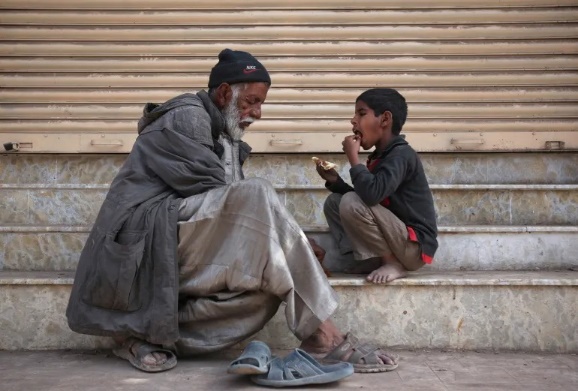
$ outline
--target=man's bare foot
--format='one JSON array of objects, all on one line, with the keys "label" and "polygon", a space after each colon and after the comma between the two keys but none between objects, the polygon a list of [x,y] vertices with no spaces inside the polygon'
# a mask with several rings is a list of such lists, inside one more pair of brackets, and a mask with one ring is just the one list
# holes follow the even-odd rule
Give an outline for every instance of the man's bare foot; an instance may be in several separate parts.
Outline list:
[{"label": "man's bare foot", "polygon": [[[345,336],[329,319],[320,325],[319,329],[308,338],[302,341],[300,348],[311,354],[316,358],[321,359],[329,353],[333,351],[344,342]],[[397,364],[397,361],[394,355],[389,354],[378,349],[373,353],[376,357],[376,361],[377,365],[388,365],[392,366]],[[342,361],[348,362],[347,361],[355,350],[350,350],[341,357]],[[355,364],[364,364],[364,359],[362,358],[360,362]]]},{"label": "man's bare foot", "polygon": [[388,261],[387,263],[376,269],[372,272],[366,277],[367,281],[372,282],[376,284],[384,284],[393,281],[397,279],[406,277],[407,271],[401,263],[394,261]]},{"label": "man's bare foot", "polygon": [[321,324],[319,328],[308,338],[302,341],[300,348],[310,353],[319,354],[326,354],[343,342],[343,335],[329,319]]},{"label": "man's bare foot", "polygon": [[[157,352],[153,352],[144,356],[142,360],[143,363],[150,366],[158,366],[162,365],[167,362],[168,358],[166,354]],[[139,344],[139,342],[134,342],[130,347],[130,352],[134,355],[136,355]],[[122,346],[125,340],[121,338],[114,338],[116,343]]]}]

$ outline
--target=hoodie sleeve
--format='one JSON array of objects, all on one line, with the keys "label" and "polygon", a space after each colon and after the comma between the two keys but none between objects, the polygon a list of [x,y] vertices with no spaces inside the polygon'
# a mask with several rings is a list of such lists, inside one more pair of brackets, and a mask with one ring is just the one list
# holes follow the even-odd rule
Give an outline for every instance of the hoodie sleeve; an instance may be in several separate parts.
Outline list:
[{"label": "hoodie sleeve", "polygon": [[361,164],[355,166],[350,169],[351,176],[355,191],[367,206],[373,206],[378,204],[386,198],[392,195],[406,178],[411,169],[409,156],[402,154],[396,154],[381,161],[372,174],[367,167]]},{"label": "hoodie sleeve", "polygon": [[325,183],[325,187],[332,192],[344,195],[348,192],[354,191],[353,187],[352,187],[348,184],[340,177],[339,177],[337,181],[333,183],[327,182]]},{"label": "hoodie sleeve", "polygon": [[138,138],[139,146],[147,160],[146,164],[151,171],[159,177],[182,197],[187,197],[205,192],[219,186],[225,185],[225,170],[219,158],[211,149],[212,145],[210,118],[198,115],[199,109],[189,113],[185,110],[174,110],[178,112],[173,114],[172,121],[163,121],[163,128],[143,134]]}]

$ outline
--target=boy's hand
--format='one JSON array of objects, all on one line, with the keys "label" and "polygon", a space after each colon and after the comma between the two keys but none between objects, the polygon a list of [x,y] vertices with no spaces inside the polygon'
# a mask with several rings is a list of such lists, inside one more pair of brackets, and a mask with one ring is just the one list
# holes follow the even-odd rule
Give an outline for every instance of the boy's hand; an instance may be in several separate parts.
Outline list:
[{"label": "boy's hand", "polygon": [[343,150],[347,156],[349,161],[352,166],[359,164],[359,158],[358,156],[361,142],[360,138],[356,135],[349,135],[351,136],[346,136],[342,143]]},{"label": "boy's hand", "polygon": [[338,181],[339,177],[339,175],[335,169],[327,170],[326,170],[322,167],[321,162],[321,161],[316,164],[316,169],[319,175],[325,180],[330,183],[334,183]]}]

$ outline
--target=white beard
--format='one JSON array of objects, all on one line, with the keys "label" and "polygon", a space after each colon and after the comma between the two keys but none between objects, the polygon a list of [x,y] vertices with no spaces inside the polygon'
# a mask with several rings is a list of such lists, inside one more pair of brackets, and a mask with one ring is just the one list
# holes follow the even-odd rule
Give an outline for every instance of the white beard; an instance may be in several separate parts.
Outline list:
[{"label": "white beard", "polygon": [[230,136],[232,140],[237,141],[241,140],[244,135],[244,129],[240,127],[240,123],[244,123],[248,126],[256,120],[255,118],[250,116],[246,117],[241,120],[241,113],[237,106],[240,93],[246,86],[246,84],[236,84],[231,86],[232,92],[232,97],[230,101],[223,110],[222,113],[224,117],[226,126],[226,133]]},{"label": "white beard", "polygon": [[231,99],[223,111],[226,127],[226,132],[233,140],[237,141],[241,140],[244,134],[244,130],[239,126],[241,119],[241,114],[237,106],[238,97],[240,92],[241,91],[237,88],[232,87],[233,94]]}]

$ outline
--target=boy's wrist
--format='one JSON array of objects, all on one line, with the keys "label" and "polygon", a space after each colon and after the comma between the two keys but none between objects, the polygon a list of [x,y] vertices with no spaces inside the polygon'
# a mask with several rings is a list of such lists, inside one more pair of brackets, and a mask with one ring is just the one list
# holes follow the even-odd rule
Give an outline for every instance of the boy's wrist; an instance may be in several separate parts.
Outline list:
[{"label": "boy's wrist", "polygon": [[348,156],[348,159],[352,167],[356,165],[360,164],[360,162],[358,154],[354,154],[356,155]]}]

